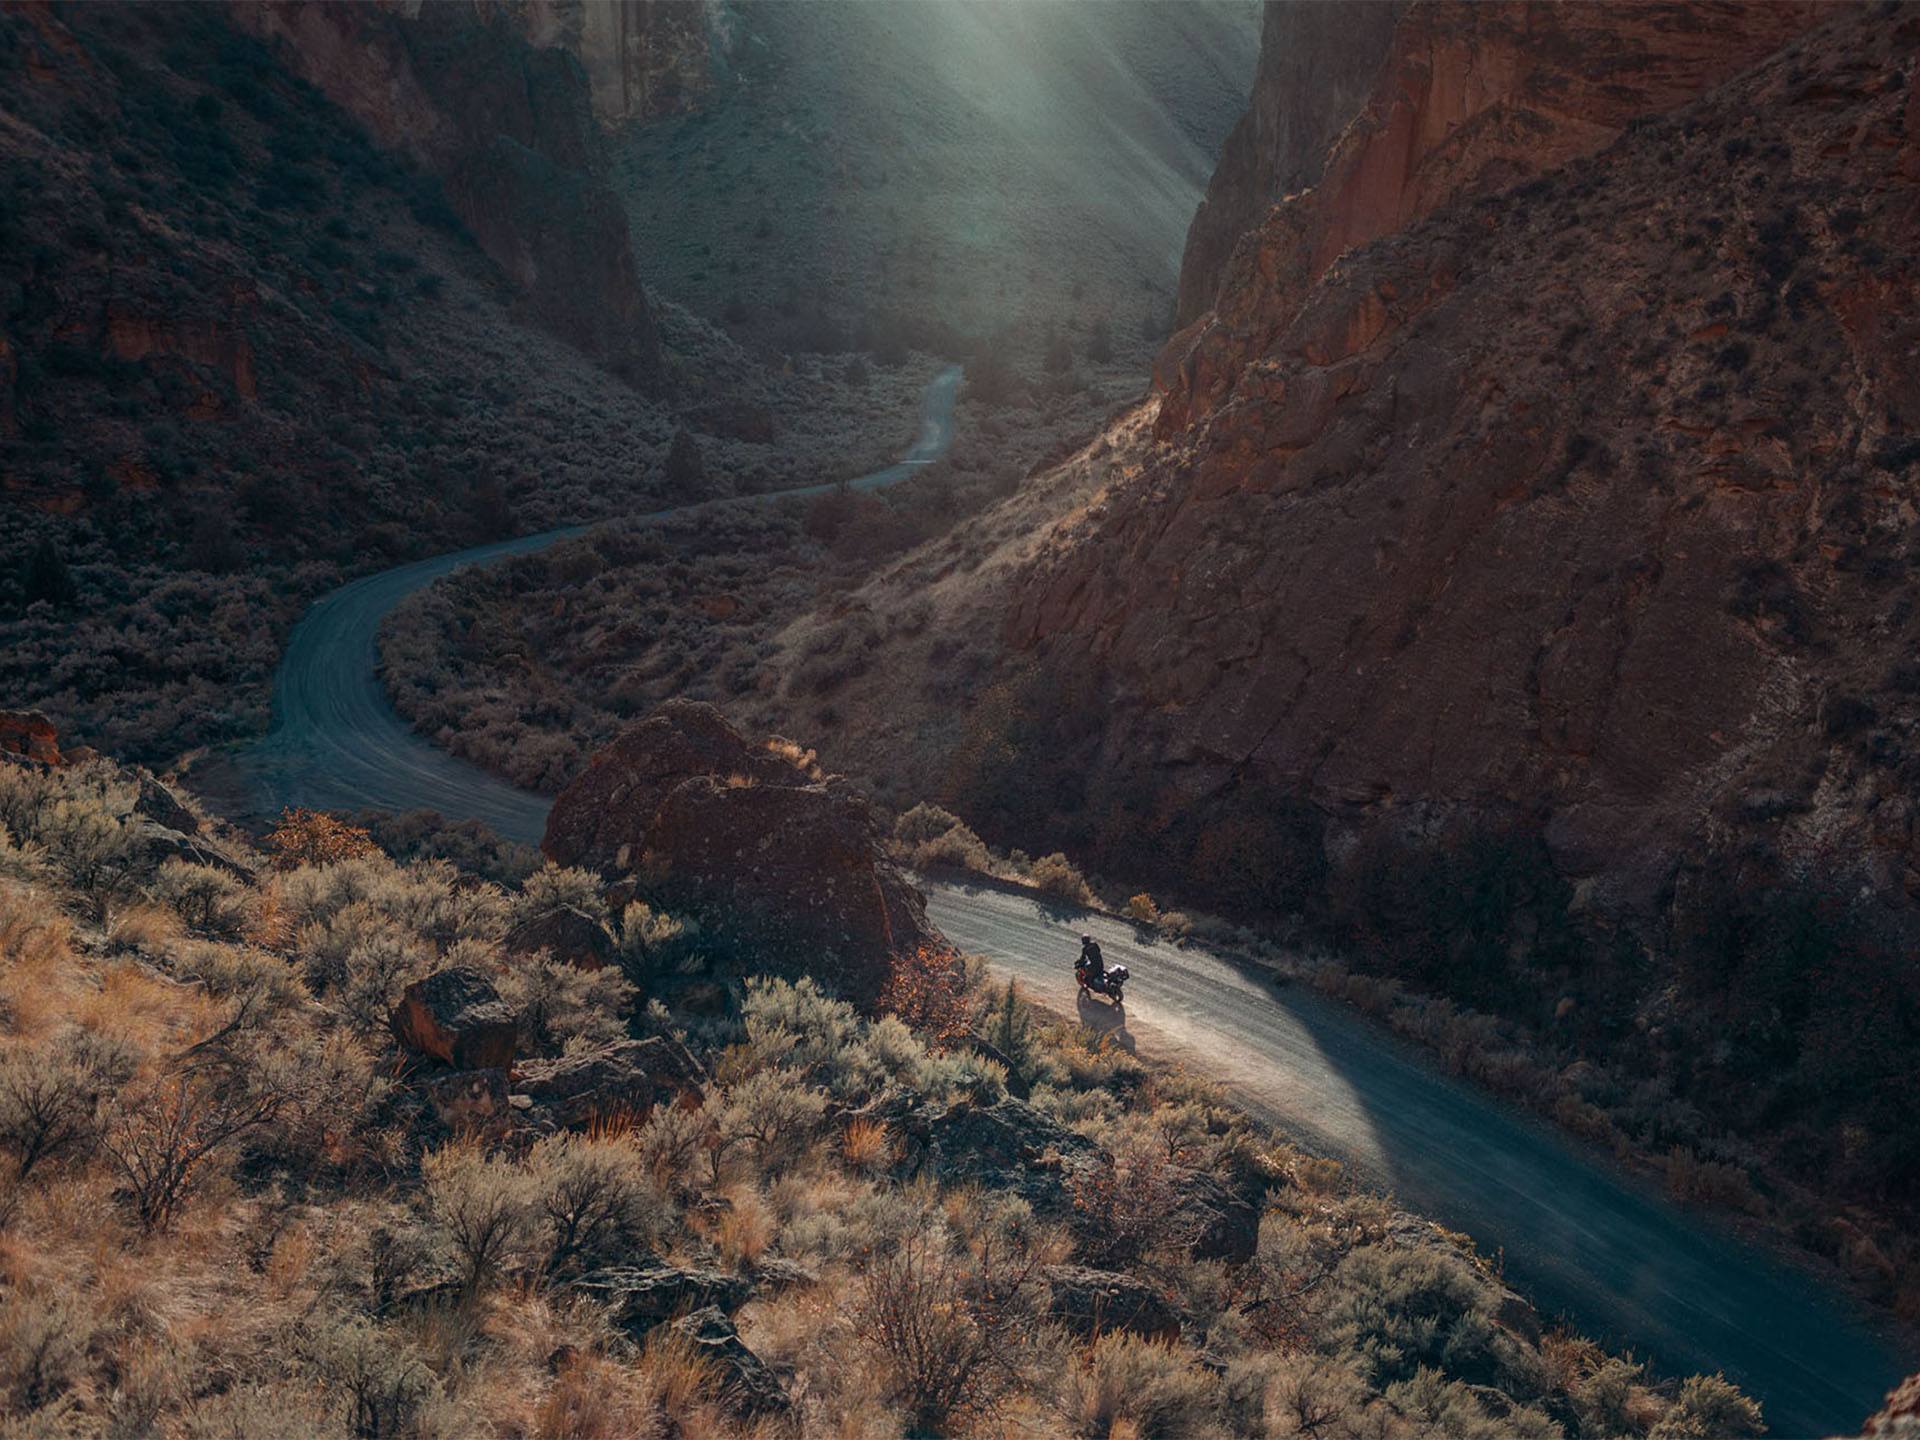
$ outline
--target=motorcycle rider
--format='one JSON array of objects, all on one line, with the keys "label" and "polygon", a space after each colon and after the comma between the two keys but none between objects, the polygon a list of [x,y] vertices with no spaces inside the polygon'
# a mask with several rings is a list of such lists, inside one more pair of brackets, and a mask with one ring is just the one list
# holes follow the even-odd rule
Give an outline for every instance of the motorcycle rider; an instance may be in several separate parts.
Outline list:
[{"label": "motorcycle rider", "polygon": [[1084,985],[1089,984],[1089,975],[1094,980],[1104,980],[1106,973],[1103,956],[1098,944],[1090,934],[1083,934],[1081,938],[1081,950],[1075,965],[1077,979]]}]

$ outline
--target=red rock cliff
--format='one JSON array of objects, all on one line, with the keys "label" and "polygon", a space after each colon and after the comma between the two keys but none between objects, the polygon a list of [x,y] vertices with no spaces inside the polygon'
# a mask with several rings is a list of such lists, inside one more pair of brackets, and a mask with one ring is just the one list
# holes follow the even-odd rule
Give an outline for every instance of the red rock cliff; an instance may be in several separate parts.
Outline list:
[{"label": "red rock cliff", "polygon": [[1920,558],[1912,538],[1920,385],[1907,355],[1920,336],[1913,257],[1920,227],[1920,108],[1911,100],[1920,15],[1796,7],[1415,5],[1367,111],[1341,140],[1320,188],[1281,207],[1237,250],[1215,312],[1192,330],[1166,368],[1161,449],[1135,481],[1061,529],[1021,586],[1006,636],[1016,656],[1098,688],[1098,718],[1061,726],[1052,748],[1072,786],[1031,791],[1116,874],[1147,864],[1219,893],[1258,891],[1302,804],[1326,821],[1325,860],[1379,824],[1422,834],[1495,820],[1538,827],[1562,873],[1628,905],[1648,905],[1705,843],[1760,843],[1787,857],[1842,859],[1894,894],[1920,890],[1920,831],[1909,795],[1920,766],[1902,738],[1920,726],[1919,620],[1900,580]]},{"label": "red rock cliff", "polygon": [[1395,32],[1401,3],[1340,4],[1327,0],[1300,0],[1296,3],[1268,3],[1263,12],[1260,59],[1248,108],[1226,141],[1200,207],[1189,227],[1178,286],[1177,323],[1183,328],[1210,309],[1236,242],[1262,219],[1271,203],[1316,184],[1331,146],[1368,99]]},{"label": "red rock cliff", "polygon": [[[1263,41],[1262,72],[1281,69],[1297,94],[1323,66],[1335,70],[1328,103],[1337,103],[1354,74],[1370,73],[1373,86],[1323,158],[1299,154],[1321,132],[1300,122],[1269,124],[1275,179],[1295,176],[1314,187],[1284,207],[1217,292],[1217,315],[1189,327],[1162,359],[1163,432],[1173,432],[1217,402],[1226,376],[1250,359],[1302,302],[1305,290],[1342,254],[1453,202],[1506,189],[1598,150],[1639,117],[1663,113],[1747,68],[1831,12],[1816,3],[1743,4],[1734,0],[1633,5],[1598,3],[1468,3],[1464,0],[1421,0],[1399,14],[1379,63],[1371,59],[1379,38],[1346,25],[1314,27],[1313,18],[1270,23]],[[1273,61],[1266,47],[1283,43],[1285,62]]]}]

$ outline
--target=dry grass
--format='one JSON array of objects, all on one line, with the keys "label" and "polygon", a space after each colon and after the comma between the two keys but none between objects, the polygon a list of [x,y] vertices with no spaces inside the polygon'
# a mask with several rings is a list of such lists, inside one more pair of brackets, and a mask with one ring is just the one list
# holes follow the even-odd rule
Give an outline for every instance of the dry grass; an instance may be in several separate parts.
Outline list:
[{"label": "dry grass", "polygon": [[[492,1430],[527,1437],[861,1437],[932,1431],[986,1435],[1200,1435],[1232,1430],[1238,1373],[1300,1349],[1329,1353],[1328,1373],[1265,1379],[1265,1398],[1318,1406],[1340,1374],[1360,1374],[1376,1340],[1411,1346],[1434,1316],[1404,1313],[1439,1292],[1458,1310],[1459,1349],[1514,1389],[1549,1382],[1579,1404],[1651,1414],[1667,1401],[1571,1343],[1536,1355],[1504,1332],[1485,1338],[1491,1279],[1440,1238],[1406,1255],[1390,1249],[1391,1207],[1255,1131],[1209,1087],[1074,1032],[1021,1021],[1017,997],[989,996],[963,965],[958,997],[976,1025],[991,1008],[1033,1087],[1034,1125],[1069,1126],[1123,1152],[1121,1166],[1066,1162],[1071,1135],[1010,1161],[1029,1197],[969,1173],[970,1149],[933,1154],[912,1120],[998,1103],[997,1073],[888,1019],[870,1022],[814,985],[750,979],[741,1017],[698,1022],[713,1080],[699,1104],[657,1104],[644,1122],[602,1115],[585,1135],[537,1138],[526,1129],[451,1142],[404,1078],[392,1089],[390,1040],[357,1034],[326,947],[342,940],[340,974],[352,975],[355,949],[397,935],[431,959],[459,956],[507,975],[493,939],[511,916],[564,896],[599,903],[578,876],[549,870],[510,897],[435,869],[364,860],[283,873],[269,882],[292,942],[172,937],[149,953],[113,943],[90,897],[48,887],[5,889],[6,999],[33,979],[31,1029],[9,1008],[0,1059],[39,1058],[84,1036],[110,1092],[83,1131],[0,1194],[0,1390],[38,1424],[65,1406],[91,1429],[127,1433],[437,1436]],[[760,1278],[762,1291],[736,1318],[745,1340],[790,1391],[793,1417],[750,1425],[733,1412],[721,1368],[668,1325],[633,1341],[570,1285],[578,1272],[646,1254]],[[1126,1267],[1189,1318],[1172,1343],[1076,1338],[1049,1322],[1046,1267],[1068,1260]],[[1274,1194],[1255,1259],[1239,1269],[1191,1259],[1174,1166],[1201,1168],[1245,1194]],[[1351,1399],[1393,1440],[1411,1423],[1372,1372]],[[630,996],[574,996],[617,1028]],[[1441,1374],[1438,1405],[1474,1404],[1461,1377]],[[1231,1374],[1198,1363],[1202,1342]],[[1701,1389],[1696,1409],[1728,1403]]]}]

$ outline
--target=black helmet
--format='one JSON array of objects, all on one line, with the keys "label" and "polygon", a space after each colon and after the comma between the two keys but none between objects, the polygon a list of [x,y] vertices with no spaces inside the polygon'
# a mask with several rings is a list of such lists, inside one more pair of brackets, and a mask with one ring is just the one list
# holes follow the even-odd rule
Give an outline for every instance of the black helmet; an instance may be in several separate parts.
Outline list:
[{"label": "black helmet", "polygon": [[1081,938],[1083,945],[1095,943],[1091,934],[1083,934]]}]

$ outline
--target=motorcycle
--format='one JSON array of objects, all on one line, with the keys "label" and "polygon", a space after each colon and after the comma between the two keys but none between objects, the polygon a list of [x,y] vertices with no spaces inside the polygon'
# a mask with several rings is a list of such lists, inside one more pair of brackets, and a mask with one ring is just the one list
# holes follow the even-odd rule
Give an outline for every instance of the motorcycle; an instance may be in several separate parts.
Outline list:
[{"label": "motorcycle", "polygon": [[1096,973],[1091,967],[1077,963],[1075,969],[1080,989],[1084,992],[1096,993],[1109,996],[1116,1008],[1124,1008],[1123,987],[1131,975],[1126,965],[1116,965],[1104,969],[1104,973]]}]

